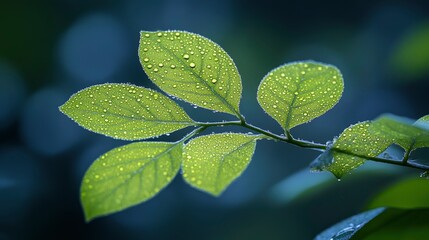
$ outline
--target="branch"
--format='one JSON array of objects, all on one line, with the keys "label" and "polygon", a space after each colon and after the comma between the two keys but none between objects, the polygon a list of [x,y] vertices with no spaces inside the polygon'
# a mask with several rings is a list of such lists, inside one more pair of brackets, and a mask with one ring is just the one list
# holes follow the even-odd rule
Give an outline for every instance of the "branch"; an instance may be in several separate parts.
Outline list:
[{"label": "branch", "polygon": [[[286,132],[287,136],[279,135],[260,128],[256,126],[250,124],[245,121],[243,117],[238,121],[234,121],[212,122],[197,122],[196,125],[200,127],[195,130],[191,133],[192,135],[187,138],[189,138],[196,134],[195,131],[201,132],[210,127],[221,127],[231,125],[243,127],[263,135],[268,139],[285,142],[299,147],[312,149],[319,150],[325,150],[329,147],[326,144],[316,143],[304,140],[298,139],[293,138],[289,131]],[[411,151],[406,152],[403,160],[399,161],[390,159],[375,157],[371,157],[355,153],[341,149],[333,148],[331,150],[342,153],[372,161],[402,166],[423,170],[427,171],[429,170],[429,166],[421,164],[414,162],[407,162],[408,158]]]}]

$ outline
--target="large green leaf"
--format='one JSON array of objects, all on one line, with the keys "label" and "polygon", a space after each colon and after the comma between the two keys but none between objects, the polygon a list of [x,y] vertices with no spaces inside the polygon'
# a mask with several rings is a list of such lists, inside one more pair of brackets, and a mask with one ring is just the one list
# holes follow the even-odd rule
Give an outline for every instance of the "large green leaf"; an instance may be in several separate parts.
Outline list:
[{"label": "large green leaf", "polygon": [[86,129],[115,138],[127,140],[133,140],[149,138],[172,132],[194,124],[190,118],[176,103],[160,93],[145,88],[127,84],[103,84],[89,87],[80,91],[72,96],[65,104],[60,107],[61,111]]},{"label": "large green leaf", "polygon": [[81,198],[86,220],[89,221],[97,217],[113,213],[140,203],[149,199],[155,195],[169,183],[170,183],[180,168],[183,144],[179,143],[151,142],[136,142],[112,150],[103,155],[94,162],[87,171],[84,176],[81,188]]},{"label": "large green leaf", "polygon": [[428,116],[425,116],[414,122],[408,119],[401,117],[392,115],[384,115],[375,120],[371,128],[372,134],[376,134],[387,139],[393,143],[395,143],[407,150],[411,150],[424,147],[429,147],[429,131]]},{"label": "large green leaf", "polygon": [[344,130],[344,131],[334,143],[331,150],[334,159],[332,163],[324,168],[333,173],[337,178],[341,178],[344,174],[348,173],[359,166],[364,163],[366,159],[363,157],[353,156],[356,155],[370,157],[376,157],[390,146],[392,143],[383,138],[370,134],[369,129],[372,123],[368,122],[362,122],[351,126]]},{"label": "large green leaf", "polygon": [[170,94],[196,105],[207,109],[239,115],[239,104],[242,90],[241,79],[237,69],[233,61],[220,46],[208,39],[196,34],[180,31],[166,31],[150,32],[142,31],[140,40],[139,51],[140,62],[150,79],[164,91]]},{"label": "large green leaf", "polygon": [[407,208],[429,208],[429,181],[426,179],[420,178],[412,178],[410,179],[406,179],[398,183],[391,186],[382,192],[377,195],[371,202],[368,207],[371,208],[384,207]]},{"label": "large green leaf", "polygon": [[257,136],[232,133],[226,133],[222,134],[215,134],[207,135],[193,139],[185,145],[183,161],[183,177],[188,183],[197,188],[216,196],[220,195],[231,182],[241,175],[249,163],[254,152],[256,144]]},{"label": "large green leaf", "polygon": [[311,61],[304,61],[283,65],[273,70],[264,77],[259,87],[257,97],[258,101],[262,108],[282,126],[286,131],[296,126],[307,122],[322,115],[334,106],[341,98],[344,86],[342,75],[336,67]]}]

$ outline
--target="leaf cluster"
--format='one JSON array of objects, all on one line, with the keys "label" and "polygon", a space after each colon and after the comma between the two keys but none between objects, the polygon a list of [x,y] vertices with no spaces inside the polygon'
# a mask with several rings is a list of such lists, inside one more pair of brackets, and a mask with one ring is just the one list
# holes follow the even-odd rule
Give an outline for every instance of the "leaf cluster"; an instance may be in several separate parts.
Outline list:
[{"label": "leaf cluster", "polygon": [[[264,139],[281,141],[306,148],[324,151],[311,165],[312,169],[329,171],[339,178],[365,162],[371,160],[424,169],[429,167],[408,161],[411,151],[421,147],[429,147],[428,115],[411,124],[398,117],[383,116],[376,120],[359,123],[348,128],[330,144],[320,144],[294,138],[290,129],[308,122],[324,114],[334,106],[342,96],[344,84],[340,71],[334,66],[312,61],[301,61],[282,65],[268,73],[261,81],[257,94],[258,103],[266,113],[279,123],[284,132],[280,134],[275,134],[247,123],[240,111],[240,101],[242,93],[241,77],[232,59],[219,45],[200,35],[181,31],[158,31],[154,32],[141,32],[138,54],[142,67],[152,82],[160,88],[163,92],[129,84],[104,84],[88,87],[73,95],[59,110],[88,130],[114,138],[133,141],[153,138],[192,126],[194,130],[176,142],[137,141],[112,150],[99,157],[88,169],[83,179],[81,189],[81,199],[87,222],[97,217],[113,213],[148,200],[169,184],[181,169],[184,180],[192,186],[215,196],[219,195],[248,167],[258,141]],[[235,116],[237,121],[201,122],[192,119],[169,95],[199,107]],[[225,132],[194,137],[208,128],[225,126],[234,125],[251,130],[251,134]],[[379,157],[393,143],[405,148],[404,158],[398,161]]]}]

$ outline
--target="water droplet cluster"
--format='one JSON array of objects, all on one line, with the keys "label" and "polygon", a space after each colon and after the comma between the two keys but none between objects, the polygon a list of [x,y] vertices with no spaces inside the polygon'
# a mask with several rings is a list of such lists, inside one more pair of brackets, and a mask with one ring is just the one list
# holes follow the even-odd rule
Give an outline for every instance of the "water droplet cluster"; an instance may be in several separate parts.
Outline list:
[{"label": "water droplet cluster", "polygon": [[251,135],[228,133],[223,134],[213,134],[200,137],[191,140],[184,148],[183,167],[183,178],[193,186],[214,195],[218,195],[235,179],[245,170],[250,161],[256,146],[256,137]]},{"label": "water droplet cluster", "polygon": [[163,95],[153,90],[127,84],[103,84],[93,86],[85,89],[72,96],[61,108],[62,111],[74,120],[80,125],[92,131],[116,138],[130,140],[142,139],[157,136],[175,131],[193,124],[189,117],[175,102]]},{"label": "water droplet cluster", "polygon": [[232,60],[222,48],[210,40],[199,35],[191,33],[178,31],[168,31],[164,32],[141,32],[141,36],[139,50],[139,55],[142,66],[150,79],[164,91],[168,93],[198,106],[212,110],[236,114],[238,110],[242,89],[241,80],[238,72]]},{"label": "water droplet cluster", "polygon": [[91,218],[97,216],[118,211],[146,200],[150,198],[166,186],[174,177],[180,168],[182,152],[182,144],[177,144],[157,142],[136,142],[112,150],[103,155],[94,162],[85,174],[82,185],[81,192],[81,198],[87,217]]},{"label": "water droplet cluster", "polygon": [[278,67],[265,76],[260,85],[258,91],[258,102],[267,113],[280,123],[283,128],[290,129],[296,126],[309,121],[323,114],[334,106],[339,100],[342,94],[344,86],[342,76],[338,69],[332,66],[309,61],[288,64]]},{"label": "water droplet cluster", "polygon": [[347,154],[334,151],[338,149],[359,155],[371,157],[376,157],[389,147],[391,143],[375,135],[371,134],[370,129],[371,122],[366,121],[351,126],[344,130],[343,132],[335,142],[333,146],[333,150],[334,162],[325,170],[331,171],[337,178],[341,178],[344,174],[348,173],[365,162],[365,159]]}]

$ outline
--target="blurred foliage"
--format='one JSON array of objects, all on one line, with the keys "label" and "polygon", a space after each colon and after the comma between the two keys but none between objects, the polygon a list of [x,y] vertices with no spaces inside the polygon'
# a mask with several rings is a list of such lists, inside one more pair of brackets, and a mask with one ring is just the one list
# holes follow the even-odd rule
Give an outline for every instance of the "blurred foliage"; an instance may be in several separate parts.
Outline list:
[{"label": "blurred foliage", "polygon": [[381,192],[371,200],[367,208],[387,207],[404,208],[408,209],[419,208],[429,208],[429,191],[428,180],[423,178],[418,179],[414,178],[409,178],[396,183]]},{"label": "blurred foliage", "polygon": [[406,34],[397,46],[393,52],[391,63],[396,73],[400,74],[404,78],[420,78],[425,76],[429,76],[429,23],[426,23],[416,27]]}]

